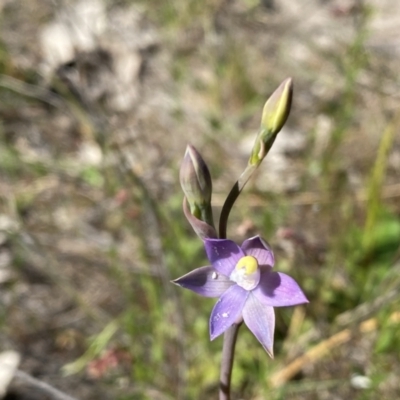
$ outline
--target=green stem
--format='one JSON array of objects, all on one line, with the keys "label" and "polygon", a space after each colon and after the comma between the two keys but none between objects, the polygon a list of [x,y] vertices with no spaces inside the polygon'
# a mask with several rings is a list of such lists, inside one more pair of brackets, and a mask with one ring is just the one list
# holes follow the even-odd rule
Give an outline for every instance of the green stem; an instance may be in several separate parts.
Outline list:
[{"label": "green stem", "polygon": [[223,206],[220,217],[219,226],[219,236],[221,239],[226,238],[227,234],[227,224],[229,216],[231,210],[233,205],[238,197],[240,193],[238,182],[237,181],[231,190]]},{"label": "green stem", "polygon": [[246,184],[258,166],[260,164],[251,165],[249,164],[239,178],[232,188],[222,208],[219,223],[219,238],[224,239],[227,235],[227,225],[230,212],[236,200]]}]

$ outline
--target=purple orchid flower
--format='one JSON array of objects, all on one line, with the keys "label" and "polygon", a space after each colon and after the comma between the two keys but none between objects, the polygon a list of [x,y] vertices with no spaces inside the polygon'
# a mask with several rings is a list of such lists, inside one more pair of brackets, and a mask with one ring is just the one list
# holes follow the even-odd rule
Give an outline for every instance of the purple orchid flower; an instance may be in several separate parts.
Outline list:
[{"label": "purple orchid flower", "polygon": [[259,235],[244,241],[241,247],[229,239],[214,239],[208,238],[204,239],[206,253],[212,265],[198,268],[175,280],[173,283],[207,297],[220,297],[213,309],[210,318],[210,337],[212,341],[236,323],[244,322],[259,341],[270,356],[273,357],[273,346],[275,322],[274,307],[292,306],[309,302],[297,283],[290,276],[272,270],[274,263],[274,255],[267,243]]}]

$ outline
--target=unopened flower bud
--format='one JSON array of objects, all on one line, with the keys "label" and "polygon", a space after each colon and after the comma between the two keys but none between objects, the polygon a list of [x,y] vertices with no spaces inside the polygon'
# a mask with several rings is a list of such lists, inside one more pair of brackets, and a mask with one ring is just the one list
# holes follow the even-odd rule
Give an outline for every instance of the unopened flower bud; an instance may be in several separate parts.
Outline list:
[{"label": "unopened flower bud", "polygon": [[[214,229],[211,204],[212,188],[212,182],[210,173],[206,163],[205,162],[198,151],[192,146],[188,144],[186,151],[180,170],[180,183],[186,198],[190,214],[200,221],[204,222]],[[193,218],[188,218],[190,223],[193,225]]]},{"label": "unopened flower bud", "polygon": [[198,151],[192,146],[188,144],[180,170],[180,182],[191,209],[195,207],[201,207],[210,204],[212,192],[212,182],[209,170],[205,162]]},{"label": "unopened flower bud", "polygon": [[293,88],[293,83],[291,78],[288,78],[283,81],[266,102],[263,111],[260,130],[255,143],[249,162],[250,165],[258,165],[266,155],[270,149],[277,135],[285,123],[289,115],[291,107]]}]

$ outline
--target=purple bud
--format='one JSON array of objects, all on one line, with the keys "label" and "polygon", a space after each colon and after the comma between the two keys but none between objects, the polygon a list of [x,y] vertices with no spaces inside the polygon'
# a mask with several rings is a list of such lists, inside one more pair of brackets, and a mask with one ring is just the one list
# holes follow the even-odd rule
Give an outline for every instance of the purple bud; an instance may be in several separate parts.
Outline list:
[{"label": "purple bud", "polygon": [[192,146],[188,144],[180,170],[180,183],[190,207],[192,214],[193,214],[199,209],[209,206],[211,204],[212,186],[212,182],[209,170],[205,162],[198,151]]}]

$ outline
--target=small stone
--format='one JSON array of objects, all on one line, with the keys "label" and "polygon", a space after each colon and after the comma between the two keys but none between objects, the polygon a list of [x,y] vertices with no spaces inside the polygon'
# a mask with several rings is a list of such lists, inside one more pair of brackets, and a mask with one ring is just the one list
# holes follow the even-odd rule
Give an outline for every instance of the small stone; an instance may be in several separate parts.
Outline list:
[{"label": "small stone", "polygon": [[12,380],[17,369],[20,361],[20,356],[17,352],[13,351],[5,351],[0,354],[0,399],[7,393],[7,389]]},{"label": "small stone", "polygon": [[360,375],[353,375],[351,378],[350,382],[352,387],[356,389],[367,389],[371,387],[371,379],[366,376]]}]

